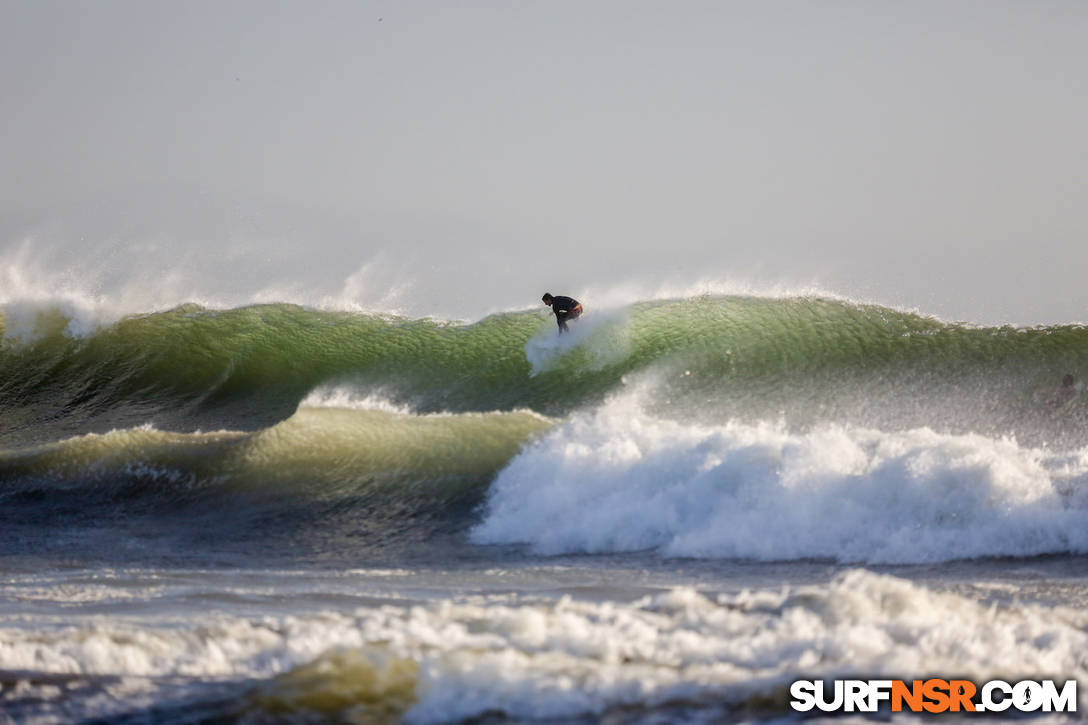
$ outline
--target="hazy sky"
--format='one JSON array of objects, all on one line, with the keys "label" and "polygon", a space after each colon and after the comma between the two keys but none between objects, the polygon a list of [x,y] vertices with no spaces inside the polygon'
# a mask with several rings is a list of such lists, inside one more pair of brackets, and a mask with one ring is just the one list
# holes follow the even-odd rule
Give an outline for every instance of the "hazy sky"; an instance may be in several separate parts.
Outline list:
[{"label": "hazy sky", "polygon": [[424,313],[470,316],[498,307],[535,304],[543,291],[591,296],[606,289],[727,280],[791,286],[807,284],[960,319],[1025,322],[1088,320],[1088,1],[696,2],[73,2],[0,0],[0,283],[24,286],[83,287],[105,297],[152,301],[341,298]]}]

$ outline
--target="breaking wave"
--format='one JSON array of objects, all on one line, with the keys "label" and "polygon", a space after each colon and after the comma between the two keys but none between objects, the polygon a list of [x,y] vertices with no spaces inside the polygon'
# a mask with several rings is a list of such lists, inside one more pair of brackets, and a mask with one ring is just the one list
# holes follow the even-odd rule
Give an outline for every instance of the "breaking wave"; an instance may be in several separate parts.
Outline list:
[{"label": "breaking wave", "polygon": [[967,558],[1088,552],[1088,447],[1064,453],[1020,446],[1014,439],[938,433],[926,427],[895,433],[831,423],[805,432],[791,432],[781,423],[706,425],[683,424],[647,416],[630,396],[616,400],[589,414],[579,414],[525,450],[500,473],[490,490],[486,516],[471,534],[477,543],[523,543],[542,553],[657,551],[670,556],[775,560],[818,558],[865,563],[915,563]]},{"label": "breaking wave", "polygon": [[1088,331],[1079,326],[978,329],[895,310],[823,298],[703,297],[643,302],[589,313],[560,338],[543,311],[503,312],[471,324],[316,310],[281,303],[214,311],[193,305],[128,318],[76,335],[61,310],[43,308],[14,327],[5,307],[0,355],[0,517],[9,526],[171,518],[231,536],[363,537],[369,543],[471,530],[474,542],[523,545],[540,553],[652,550],[668,556],[898,562],[1087,551],[1088,409],[1077,385],[1061,387],[1062,376],[1088,374]]}]

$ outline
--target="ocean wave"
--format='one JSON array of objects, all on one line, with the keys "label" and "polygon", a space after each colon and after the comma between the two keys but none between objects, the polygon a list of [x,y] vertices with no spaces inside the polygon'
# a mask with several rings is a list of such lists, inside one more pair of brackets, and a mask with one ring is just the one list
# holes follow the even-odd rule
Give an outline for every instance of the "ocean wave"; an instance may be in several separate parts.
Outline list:
[{"label": "ocean wave", "polygon": [[131,316],[82,337],[73,336],[64,309],[44,312],[31,324],[36,333],[27,338],[25,318],[13,327],[6,308],[0,350],[0,435],[10,442],[33,442],[150,423],[168,430],[220,429],[256,430],[288,418],[316,388],[352,388],[357,399],[378,395],[395,408],[429,413],[528,409],[558,417],[599,403],[637,377],[654,373],[658,403],[685,417],[767,419],[783,414],[797,424],[836,420],[892,429],[926,426],[991,434],[1040,432],[1039,439],[1058,439],[1084,429],[1088,410],[1079,396],[1050,405],[1063,375],[1088,376],[1088,331],[1079,325],[1039,328],[973,328],[882,307],[818,298],[701,297],[643,302],[606,310],[593,308],[561,339],[543,310],[500,313],[471,324],[319,310],[275,303],[220,311],[189,305],[151,314]]},{"label": "ocean wave", "polygon": [[939,433],[927,428],[890,432],[830,423],[797,433],[780,423],[701,425],[660,419],[646,413],[635,395],[621,396],[592,413],[578,414],[520,453],[499,475],[489,492],[485,518],[471,533],[475,543],[523,543],[540,553],[658,551],[668,556],[780,560],[823,558],[846,562],[891,563],[935,562],[966,558],[1088,552],[1088,447],[1065,452],[1021,446],[1015,439]]},{"label": "ocean wave", "polygon": [[155,511],[160,518],[193,516],[202,510],[237,525],[281,511],[299,524],[334,511],[355,513],[374,522],[389,517],[404,519],[425,513],[450,514],[445,508],[464,498],[474,505],[494,475],[531,437],[554,424],[546,418],[527,412],[423,416],[345,407],[302,407],[287,421],[257,432],[227,431],[188,433],[161,431],[148,425],[0,452],[0,502],[6,506],[0,517],[17,522],[30,511],[60,519],[73,515],[99,519],[104,512],[113,519],[130,509]]},{"label": "ocean wave", "polygon": [[[21,620],[18,626],[0,625],[0,669],[24,680],[7,704],[16,714],[63,721],[59,714],[106,717],[154,703],[156,720],[171,721],[170,701],[179,702],[176,720],[185,722],[197,706],[211,718],[398,719],[411,723],[459,722],[499,716],[513,720],[600,719],[614,713],[622,722],[658,722],[671,717],[699,721],[787,715],[787,687],[792,680],[844,677],[923,678],[942,671],[971,679],[1088,678],[1088,615],[1078,609],[1019,603],[999,605],[856,569],[824,584],[716,595],[685,588],[655,593],[630,603],[583,601],[568,597],[513,600],[508,596],[448,599],[423,606],[381,606],[344,613],[327,612],[248,618],[216,614],[160,625],[133,618],[74,617],[62,625]],[[219,696],[202,703],[201,686]]]}]

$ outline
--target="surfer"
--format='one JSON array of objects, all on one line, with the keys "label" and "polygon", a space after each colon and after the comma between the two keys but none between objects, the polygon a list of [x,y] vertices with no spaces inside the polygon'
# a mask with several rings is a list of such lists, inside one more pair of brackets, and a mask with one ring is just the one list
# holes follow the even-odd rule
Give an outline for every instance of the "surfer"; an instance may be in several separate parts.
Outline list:
[{"label": "surfer", "polygon": [[543,303],[551,307],[556,317],[559,330],[559,335],[568,330],[566,322],[579,318],[583,312],[583,307],[578,301],[572,298],[564,296],[554,296],[549,293],[545,293],[542,298]]}]

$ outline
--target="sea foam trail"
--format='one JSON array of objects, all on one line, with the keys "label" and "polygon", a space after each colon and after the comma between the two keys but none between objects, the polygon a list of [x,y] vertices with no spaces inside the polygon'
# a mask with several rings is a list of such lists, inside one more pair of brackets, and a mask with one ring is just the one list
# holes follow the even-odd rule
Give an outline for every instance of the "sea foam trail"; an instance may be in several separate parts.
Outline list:
[{"label": "sea foam trail", "polygon": [[[286,717],[301,721],[400,721],[423,724],[469,721],[501,715],[515,720],[593,718],[617,711],[622,722],[698,721],[725,721],[745,712],[786,715],[787,685],[795,679],[858,676],[910,678],[949,672],[976,680],[1050,677],[1061,680],[1088,677],[1088,617],[1080,610],[1020,603],[999,607],[958,594],[935,591],[902,579],[851,570],[822,585],[714,596],[683,588],[651,595],[631,603],[580,601],[568,597],[520,601],[508,595],[445,600],[425,606],[384,606],[354,611],[251,618],[210,614],[183,625],[125,617],[73,616],[65,623],[20,621],[16,627],[0,622],[0,671],[34,673],[7,703],[16,716],[51,721],[110,716],[147,703],[184,702],[186,687],[235,681],[246,694],[220,699],[230,711],[213,714],[240,720]],[[50,677],[83,685],[65,690],[48,683]],[[84,678],[117,677],[102,684],[110,697]]]},{"label": "sea foam trail", "polygon": [[518,455],[499,475],[491,488],[484,519],[471,533],[475,543],[526,543],[540,553],[658,551],[670,556],[778,560],[826,558],[840,561],[898,563],[945,561],[964,558],[1088,552],[1088,448],[1062,454],[1021,446],[1011,438],[940,434],[924,427],[895,433],[828,423],[805,432],[792,432],[781,424],[688,425],[647,416],[633,395],[613,400],[593,413],[578,414]]}]

